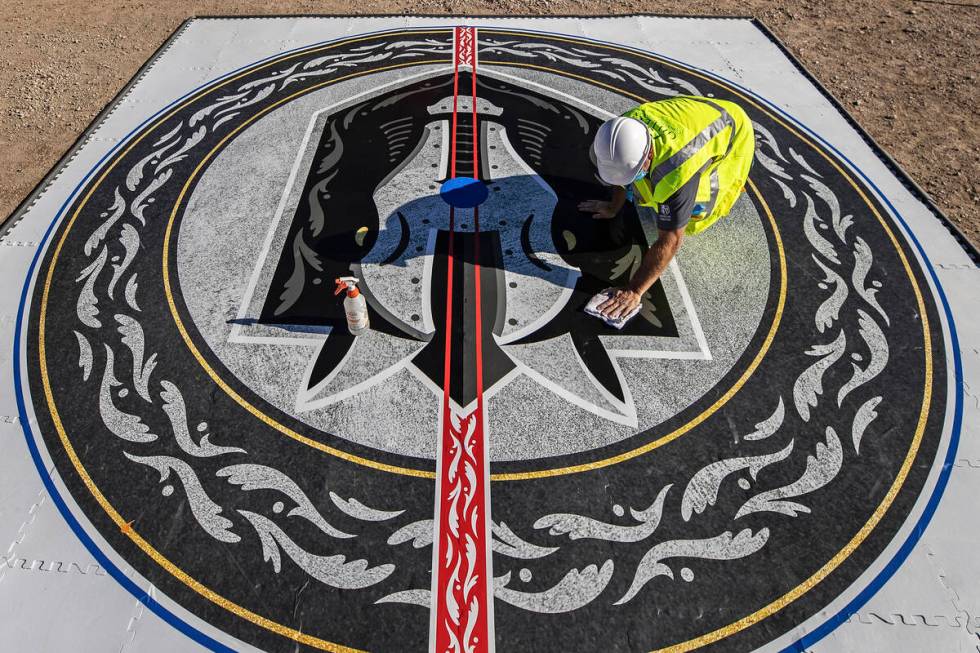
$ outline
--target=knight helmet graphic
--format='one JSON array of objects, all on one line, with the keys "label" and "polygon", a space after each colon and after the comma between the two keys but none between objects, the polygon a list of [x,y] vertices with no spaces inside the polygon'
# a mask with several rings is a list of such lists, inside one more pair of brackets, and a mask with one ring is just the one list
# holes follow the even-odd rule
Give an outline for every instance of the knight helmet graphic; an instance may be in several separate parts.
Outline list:
[{"label": "knight helmet graphic", "polygon": [[[607,194],[588,157],[593,135],[605,117],[586,112],[563,100],[483,74],[477,81],[477,98],[460,93],[453,107],[453,76],[446,74],[406,85],[335,110],[326,117],[308,172],[256,323],[284,330],[309,329],[327,334],[302,384],[298,406],[314,410],[381,381],[397,367],[407,366],[438,394],[442,392],[445,363],[448,233],[455,230],[450,352],[458,364],[476,357],[472,334],[483,329],[483,383],[487,390],[519,371],[534,368],[533,344],[564,337],[578,376],[586,375],[594,391],[591,404],[604,402],[621,410],[630,399],[616,368],[599,339],[604,327],[580,311],[590,296],[605,287],[626,283],[650,243],[631,204],[612,221],[594,221],[577,209],[578,202]],[[345,331],[341,308],[325,296],[329,280],[346,275],[357,276],[368,302],[373,332],[356,339]],[[642,316],[619,334],[677,337],[677,327],[660,281],[645,295]],[[457,175],[476,178],[487,185],[487,199],[475,209],[450,207],[439,193],[454,167]],[[449,398],[461,409],[476,401],[475,380],[457,377],[450,380]],[[476,297],[473,264],[481,266],[482,324],[477,326],[471,307]]]}]

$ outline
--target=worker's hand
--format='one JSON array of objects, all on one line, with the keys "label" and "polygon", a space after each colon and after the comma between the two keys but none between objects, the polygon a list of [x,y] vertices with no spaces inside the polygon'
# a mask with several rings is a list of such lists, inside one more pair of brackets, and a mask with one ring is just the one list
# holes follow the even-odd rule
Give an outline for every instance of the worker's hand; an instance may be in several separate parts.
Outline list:
[{"label": "worker's hand", "polygon": [[615,289],[611,297],[597,307],[602,314],[613,319],[621,317],[630,313],[641,301],[641,295],[626,287]]},{"label": "worker's hand", "polygon": [[615,217],[617,212],[613,207],[611,202],[599,200],[587,200],[579,203],[578,210],[585,212],[591,212],[594,219],[611,219]]}]

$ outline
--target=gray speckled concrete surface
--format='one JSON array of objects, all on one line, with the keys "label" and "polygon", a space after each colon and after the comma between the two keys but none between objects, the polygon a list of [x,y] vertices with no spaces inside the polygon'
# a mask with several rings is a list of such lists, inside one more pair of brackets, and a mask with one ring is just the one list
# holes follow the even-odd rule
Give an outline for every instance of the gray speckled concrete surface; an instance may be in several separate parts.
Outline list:
[{"label": "gray speckled concrete surface", "polygon": [[[566,290],[572,286],[577,272],[562,261],[556,253],[551,234],[551,215],[556,203],[554,192],[514,152],[503,127],[491,121],[487,124],[484,141],[487,146],[492,183],[490,197],[480,208],[481,223],[484,230],[497,230],[500,236],[500,246],[504,253],[504,278],[506,285],[506,310],[501,339],[513,338],[530,329],[549,311],[562,305]],[[522,226],[533,215],[529,237],[535,256],[552,269],[545,271],[536,267],[524,253],[520,241]]]},{"label": "gray speckled concrete surface", "polygon": [[[613,443],[656,425],[683,410],[714,386],[743,352],[759,325],[769,287],[769,258],[762,223],[752,204],[743,198],[728,217],[700,235],[689,238],[677,256],[677,265],[689,290],[711,355],[711,360],[671,358],[682,345],[669,342],[679,340],[688,346],[681,351],[698,351],[686,310],[676,317],[682,331],[682,339],[602,336],[606,349],[613,350],[636,409],[636,426],[617,423],[614,417],[623,413],[588,380],[583,368],[559,341],[508,347],[519,360],[526,356],[553,389],[562,388],[578,398],[574,405],[551,390],[544,392],[524,382],[506,386],[491,397],[488,408],[491,430],[491,455],[494,460],[524,460],[590,450]],[[665,285],[674,311],[685,305],[670,274]],[[590,404],[607,412],[607,418],[582,407]],[[527,434],[548,434],[537,439]]]},{"label": "gray speckled concrete surface", "polygon": [[[431,334],[433,330],[428,286],[420,281],[429,277],[432,258],[430,244],[434,246],[433,230],[446,230],[449,225],[449,211],[438,193],[440,173],[446,167],[448,122],[440,120],[430,123],[420,150],[409,162],[375,192],[374,197],[381,226],[376,243],[360,264],[364,286],[373,299],[404,323]],[[389,264],[384,264],[396,251],[403,236],[407,237],[407,247]],[[403,233],[399,213],[406,219],[407,235]]]}]

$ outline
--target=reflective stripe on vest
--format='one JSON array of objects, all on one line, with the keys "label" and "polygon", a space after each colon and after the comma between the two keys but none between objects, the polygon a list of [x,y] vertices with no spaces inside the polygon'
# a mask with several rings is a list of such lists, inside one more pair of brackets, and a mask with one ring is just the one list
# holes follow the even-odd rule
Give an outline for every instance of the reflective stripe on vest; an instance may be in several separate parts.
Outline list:
[{"label": "reflective stripe on vest", "polygon": [[[730,128],[734,135],[735,122],[724,108],[713,102],[698,97],[697,100],[714,108],[720,112],[720,116],[707,126],[677,152],[655,168],[650,176],[654,187],[671,172],[682,166],[685,162],[696,154],[716,136],[726,128]],[[732,139],[729,139],[729,143],[724,156],[730,151]]]},{"label": "reflective stripe on vest", "polygon": [[651,184],[650,186],[649,176],[646,176],[633,184],[640,198],[639,204],[642,206],[655,206],[653,191]]},{"label": "reflective stripe on vest", "polygon": [[[713,210],[717,200],[720,183],[718,173],[716,167],[712,167],[709,176],[709,189],[710,195],[706,202],[703,202],[705,209],[699,216],[691,216],[692,221],[700,220],[708,217]],[[640,197],[639,206],[651,206],[656,209],[659,205],[654,200],[654,192],[648,176],[634,183],[634,187]],[[710,160],[704,167],[695,174],[700,175],[714,162]]]},{"label": "reflective stripe on vest", "polygon": [[[658,162],[654,158],[654,166],[650,174],[633,184],[641,206],[650,206],[655,208],[669,197],[692,178],[702,174],[711,168],[709,183],[710,196],[706,200],[708,209],[704,215],[709,215],[717,200],[719,181],[714,165],[730,153],[733,146],[736,122],[725,107],[708,98],[689,96],[677,96],[676,100],[684,100],[718,112],[718,116],[713,119],[704,115],[704,110],[690,112],[691,117],[709,122],[697,132],[682,146],[664,159]],[[623,115],[642,120],[655,135],[663,131],[663,125],[672,122],[674,134],[680,128],[683,139],[687,132],[683,122],[678,122],[678,115],[687,115],[690,111],[682,108],[683,114],[679,114],[677,108],[665,106],[674,99],[641,105]],[[724,129],[731,129],[727,143],[718,142],[707,155],[706,160],[702,153]],[[696,156],[699,160],[697,170],[681,170],[685,165],[691,163]],[[664,106],[662,117],[657,115],[658,105]],[[675,178],[665,181],[667,177],[675,173]]]}]

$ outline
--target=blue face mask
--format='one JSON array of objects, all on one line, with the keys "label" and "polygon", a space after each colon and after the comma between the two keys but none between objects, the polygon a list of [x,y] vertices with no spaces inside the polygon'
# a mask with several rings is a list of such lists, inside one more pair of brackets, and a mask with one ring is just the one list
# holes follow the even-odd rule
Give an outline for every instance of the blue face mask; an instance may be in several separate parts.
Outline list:
[{"label": "blue face mask", "polygon": [[636,183],[642,180],[646,175],[647,174],[645,170],[641,169],[636,175],[631,183]]}]

